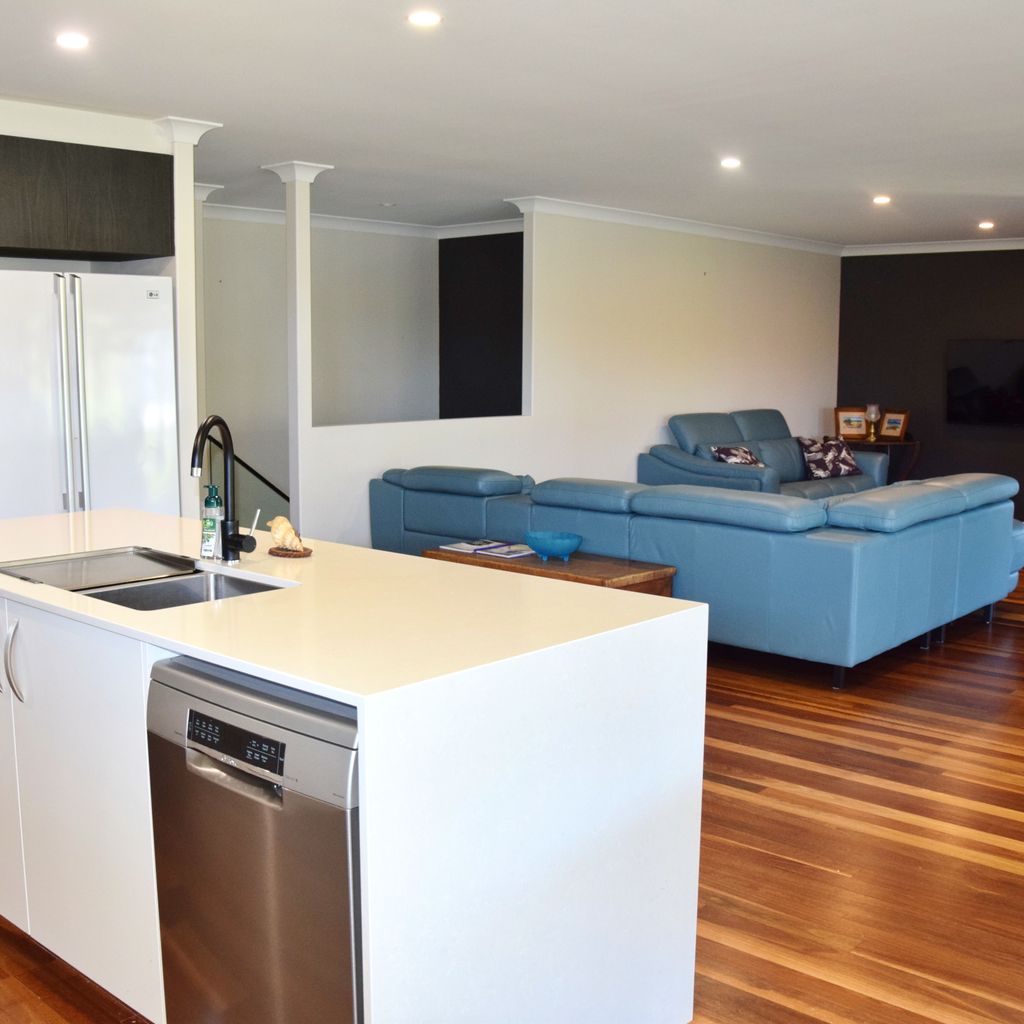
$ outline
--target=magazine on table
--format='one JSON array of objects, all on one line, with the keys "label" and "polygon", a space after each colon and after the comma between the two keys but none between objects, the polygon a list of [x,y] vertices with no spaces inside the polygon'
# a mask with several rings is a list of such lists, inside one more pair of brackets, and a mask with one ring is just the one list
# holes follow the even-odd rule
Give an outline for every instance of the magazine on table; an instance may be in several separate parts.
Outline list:
[{"label": "magazine on table", "polygon": [[510,544],[505,544],[492,548],[483,549],[481,553],[499,558],[512,559],[519,558],[535,554],[534,550],[525,544],[519,543],[514,543]]},{"label": "magazine on table", "polygon": [[456,541],[439,546],[443,550],[449,550],[464,553],[474,553],[486,550],[494,549],[508,546],[507,542],[495,540],[483,539],[478,540]]}]

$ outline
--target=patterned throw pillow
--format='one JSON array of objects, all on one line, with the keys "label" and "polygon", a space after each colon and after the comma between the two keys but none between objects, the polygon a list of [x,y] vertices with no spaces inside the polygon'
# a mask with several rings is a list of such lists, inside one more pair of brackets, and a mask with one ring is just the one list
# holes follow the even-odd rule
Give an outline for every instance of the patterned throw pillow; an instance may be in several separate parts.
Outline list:
[{"label": "patterned throw pillow", "polygon": [[840,438],[818,440],[811,438],[797,437],[811,478],[816,479],[857,475],[863,473],[857,465],[851,450],[845,441]]},{"label": "patterned throw pillow", "polygon": [[764,468],[765,464],[758,459],[749,448],[742,446],[711,445],[710,450],[715,460],[731,464],[752,466]]}]

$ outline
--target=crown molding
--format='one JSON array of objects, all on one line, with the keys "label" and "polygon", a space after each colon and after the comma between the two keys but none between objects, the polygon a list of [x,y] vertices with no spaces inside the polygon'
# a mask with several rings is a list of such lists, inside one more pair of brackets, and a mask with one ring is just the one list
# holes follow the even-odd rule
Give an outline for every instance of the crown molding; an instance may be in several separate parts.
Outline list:
[{"label": "crown molding", "polygon": [[207,132],[213,129],[223,127],[222,123],[183,118],[172,116],[167,116],[154,122],[166,132],[172,142],[196,145]]},{"label": "crown molding", "polygon": [[510,233],[521,233],[524,229],[524,222],[522,217],[518,217],[500,220],[448,225],[433,228],[436,237],[440,239]]},{"label": "crown molding", "polygon": [[312,184],[320,173],[334,169],[334,165],[329,165],[297,161],[287,161],[279,163],[266,165],[261,165],[261,169],[273,172],[280,178],[283,183],[301,182]]},{"label": "crown molding", "polygon": [[[519,218],[493,222],[480,222],[443,226],[423,225],[315,214],[311,218],[312,226],[319,229],[437,239],[492,234],[522,232],[524,222]],[[286,219],[284,211],[206,203],[203,215],[211,219],[285,225]]]},{"label": "crown molding", "polygon": [[105,113],[91,110],[0,97],[0,134],[44,140],[132,150],[167,155],[172,152],[172,143],[165,130],[150,118],[135,117]]},{"label": "crown molding", "polygon": [[506,199],[525,213],[544,213],[674,232],[838,256],[843,254],[841,245],[689,220],[673,217],[537,196]]},{"label": "crown molding", "polygon": [[224,188],[224,186],[215,184],[208,184],[196,182],[194,185],[194,198],[200,202],[205,202],[213,192]]},{"label": "crown molding", "polygon": [[953,241],[917,243],[901,243],[870,245],[852,245],[843,247],[842,253],[843,257],[963,252],[980,251],[1017,250],[1024,249],[1024,238],[1010,238],[1002,239],[990,238]]},{"label": "crown molding", "polygon": [[208,202],[203,205],[203,214],[205,218],[219,220],[242,221],[253,223],[286,224],[286,217],[284,211],[238,206],[231,206]]}]

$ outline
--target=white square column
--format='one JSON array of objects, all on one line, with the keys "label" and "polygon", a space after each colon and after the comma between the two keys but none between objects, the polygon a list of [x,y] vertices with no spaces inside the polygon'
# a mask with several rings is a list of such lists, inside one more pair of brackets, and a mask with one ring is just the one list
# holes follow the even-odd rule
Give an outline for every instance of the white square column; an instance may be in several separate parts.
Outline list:
[{"label": "white square column", "polygon": [[168,116],[158,122],[172,141],[175,266],[175,317],[180,505],[182,517],[199,517],[199,483],[191,476],[187,455],[190,451],[198,424],[197,319],[195,201],[194,194],[194,148],[205,133],[222,124]]},{"label": "white square column", "polygon": [[312,424],[312,312],[310,186],[321,172],[334,169],[332,165],[291,161],[265,166],[261,169],[276,172],[286,187],[288,366],[289,454],[289,482],[290,518],[297,531],[301,533],[303,476],[302,455]]}]

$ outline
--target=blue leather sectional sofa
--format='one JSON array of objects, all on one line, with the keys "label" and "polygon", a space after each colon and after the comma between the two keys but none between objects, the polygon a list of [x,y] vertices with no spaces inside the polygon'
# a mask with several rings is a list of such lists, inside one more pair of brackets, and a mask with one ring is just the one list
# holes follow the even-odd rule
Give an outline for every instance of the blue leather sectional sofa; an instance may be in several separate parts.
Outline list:
[{"label": "blue leather sectional sofa", "polygon": [[[669,421],[669,428],[678,444],[657,445],[638,457],[637,480],[647,484],[686,484],[785,494],[808,498],[825,498],[838,494],[853,493],[885,485],[888,471],[888,455],[880,452],[857,452],[854,457],[861,474],[823,479],[809,479],[802,451],[780,411],[773,409],[757,409],[723,413],[692,413],[673,416]],[[715,461],[710,450],[711,445],[743,445],[764,463],[764,467],[731,464]]]},{"label": "blue leather sectional sofa", "polygon": [[648,486],[636,483],[566,478],[534,485],[532,479],[493,470],[449,467],[391,470],[369,484],[373,547],[412,554],[452,540],[485,537],[520,542],[528,529],[570,531],[583,535],[583,551],[677,566],[673,596],[708,603],[712,641],[829,664],[842,670],[1002,599],[1016,586],[1018,570],[1024,565],[1024,525],[1013,521],[1011,499],[1019,488],[1015,479],[991,474],[962,474],[819,499],[691,485]]}]

